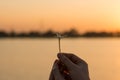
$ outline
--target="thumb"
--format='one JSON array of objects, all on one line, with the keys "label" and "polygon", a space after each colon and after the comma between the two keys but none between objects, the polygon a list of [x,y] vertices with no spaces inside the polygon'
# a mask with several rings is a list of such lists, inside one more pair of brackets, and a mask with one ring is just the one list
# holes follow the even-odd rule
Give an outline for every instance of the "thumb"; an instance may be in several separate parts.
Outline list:
[{"label": "thumb", "polygon": [[76,68],[76,64],[75,64],[68,58],[64,55],[64,54],[60,53],[58,55],[59,60],[63,63],[64,63],[66,67],[70,70],[72,70],[75,66]]}]

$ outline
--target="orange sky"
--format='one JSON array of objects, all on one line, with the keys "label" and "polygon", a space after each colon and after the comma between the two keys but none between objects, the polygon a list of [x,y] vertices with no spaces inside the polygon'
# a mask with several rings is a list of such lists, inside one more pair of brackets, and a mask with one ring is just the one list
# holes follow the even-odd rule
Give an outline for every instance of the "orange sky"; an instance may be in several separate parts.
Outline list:
[{"label": "orange sky", "polygon": [[52,29],[57,31],[68,30],[73,27],[80,31],[81,32],[92,30],[99,31],[105,30],[106,31],[113,31],[120,30],[120,0],[0,0],[0,30],[5,30],[9,31],[13,30],[18,31],[27,31],[34,30],[43,31],[48,29]]}]

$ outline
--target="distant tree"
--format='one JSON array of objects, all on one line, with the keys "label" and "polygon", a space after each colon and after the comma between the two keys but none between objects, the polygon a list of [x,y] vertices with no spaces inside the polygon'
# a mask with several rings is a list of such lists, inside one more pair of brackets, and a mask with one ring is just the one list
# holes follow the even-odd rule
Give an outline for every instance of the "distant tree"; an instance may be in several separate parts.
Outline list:
[{"label": "distant tree", "polygon": [[17,33],[17,37],[21,37],[20,38],[24,37],[28,37],[28,34],[23,33],[19,33],[18,35]]},{"label": "distant tree", "polygon": [[9,37],[16,37],[17,35],[14,31],[11,31],[10,35],[9,33]]},{"label": "distant tree", "polygon": [[112,33],[102,32],[86,32],[87,33],[83,34],[83,37],[112,37],[114,35]]},{"label": "distant tree", "polygon": [[0,37],[8,37],[8,34],[6,32],[2,31],[0,31]]},{"label": "distant tree", "polygon": [[79,37],[80,35],[77,30],[73,29],[69,30],[71,31],[67,31],[63,33],[63,35],[67,35],[69,37]]},{"label": "distant tree", "polygon": [[120,37],[120,32],[117,32],[113,35],[116,37]]},{"label": "distant tree", "polygon": [[51,31],[53,30],[49,30],[43,34],[43,37],[54,37],[55,36],[55,32]]},{"label": "distant tree", "polygon": [[40,37],[40,33],[36,32],[31,32],[27,35],[30,37]]}]

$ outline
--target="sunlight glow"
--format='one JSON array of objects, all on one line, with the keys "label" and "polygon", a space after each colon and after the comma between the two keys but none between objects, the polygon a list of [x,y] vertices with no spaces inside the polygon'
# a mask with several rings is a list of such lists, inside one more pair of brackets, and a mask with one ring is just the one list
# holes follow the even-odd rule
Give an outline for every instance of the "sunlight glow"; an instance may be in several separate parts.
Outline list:
[{"label": "sunlight glow", "polygon": [[43,30],[52,29],[58,31],[67,30],[73,27],[77,29],[81,32],[84,32],[90,30],[94,30],[98,31],[103,30],[115,30],[120,28],[120,15],[119,17],[120,11],[120,1],[118,0],[86,0],[88,1],[84,0],[18,0],[20,1],[12,0],[13,1],[7,0],[0,0],[0,29],[7,30],[25,31],[34,30]]}]

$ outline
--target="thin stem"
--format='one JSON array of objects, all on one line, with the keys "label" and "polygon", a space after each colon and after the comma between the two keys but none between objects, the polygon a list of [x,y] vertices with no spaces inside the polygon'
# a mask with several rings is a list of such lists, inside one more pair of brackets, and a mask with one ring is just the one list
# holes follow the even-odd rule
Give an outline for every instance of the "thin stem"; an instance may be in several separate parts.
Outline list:
[{"label": "thin stem", "polygon": [[59,36],[58,40],[59,44],[59,53],[61,53],[61,43],[60,42],[61,38]]}]

